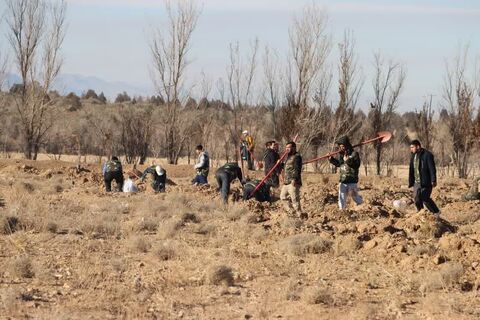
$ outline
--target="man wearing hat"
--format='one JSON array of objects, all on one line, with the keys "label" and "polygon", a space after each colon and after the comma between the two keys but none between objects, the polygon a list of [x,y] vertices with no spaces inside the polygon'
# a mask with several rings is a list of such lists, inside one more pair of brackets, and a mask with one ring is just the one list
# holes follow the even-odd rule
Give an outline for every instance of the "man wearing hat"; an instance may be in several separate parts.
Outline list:
[{"label": "man wearing hat", "polygon": [[359,179],[360,157],[358,152],[354,151],[349,139],[347,136],[343,136],[336,141],[340,150],[338,158],[330,157],[328,161],[335,166],[340,168],[338,204],[340,209],[346,209],[347,195],[351,194],[352,198],[357,205],[363,204],[363,200],[358,191],[358,186],[357,184]]},{"label": "man wearing hat", "polygon": [[155,192],[165,192],[166,178],[166,170],[165,170],[159,165],[153,165],[145,169],[145,170],[142,175],[141,180],[143,182],[147,175],[151,174],[152,179],[151,184],[152,187]]},{"label": "man wearing hat", "polygon": [[246,129],[242,133],[241,143],[240,150],[241,156],[244,161],[247,161],[248,170],[254,170],[254,148],[255,146],[253,137],[252,137]]}]

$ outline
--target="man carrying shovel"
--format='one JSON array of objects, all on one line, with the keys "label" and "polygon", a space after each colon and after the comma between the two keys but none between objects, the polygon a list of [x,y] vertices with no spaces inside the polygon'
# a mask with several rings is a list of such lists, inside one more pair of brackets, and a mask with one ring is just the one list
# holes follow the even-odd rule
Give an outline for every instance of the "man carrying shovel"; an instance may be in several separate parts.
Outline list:
[{"label": "man carrying shovel", "polygon": [[360,163],[360,158],[358,152],[354,151],[348,137],[344,136],[337,140],[337,143],[339,147],[339,155],[337,159],[330,155],[329,159],[330,163],[340,168],[339,190],[338,201],[338,206],[343,211],[346,207],[346,202],[349,192],[352,196],[352,198],[357,205],[363,204],[363,200],[358,191],[358,179]]}]

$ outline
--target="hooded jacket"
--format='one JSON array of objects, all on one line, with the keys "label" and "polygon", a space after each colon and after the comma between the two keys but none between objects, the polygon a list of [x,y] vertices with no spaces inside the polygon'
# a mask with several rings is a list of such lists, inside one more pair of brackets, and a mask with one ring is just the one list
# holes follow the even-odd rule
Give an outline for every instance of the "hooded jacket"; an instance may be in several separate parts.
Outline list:
[{"label": "hooded jacket", "polygon": [[[359,168],[361,161],[358,152],[354,151],[348,137],[345,136],[340,138],[335,142],[339,145],[344,145],[346,148],[345,154],[341,153],[337,158],[331,158],[330,163],[335,166],[340,168],[340,174],[339,181],[342,183],[358,183]],[[349,157],[345,162],[344,155],[348,155]]]}]

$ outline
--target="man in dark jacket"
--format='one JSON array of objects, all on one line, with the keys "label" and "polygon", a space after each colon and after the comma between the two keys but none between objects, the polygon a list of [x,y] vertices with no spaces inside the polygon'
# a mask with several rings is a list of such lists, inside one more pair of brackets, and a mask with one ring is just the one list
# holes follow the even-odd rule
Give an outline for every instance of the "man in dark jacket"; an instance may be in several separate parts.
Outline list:
[{"label": "man in dark jacket", "polygon": [[215,175],[217,182],[218,186],[218,190],[220,191],[223,201],[226,204],[228,201],[228,197],[230,189],[230,183],[237,178],[243,183],[242,178],[242,172],[240,168],[237,163],[227,163],[221,167],[217,170]]},{"label": "man in dark jacket", "polygon": [[[264,165],[264,172],[266,176],[270,171],[277,163],[280,157],[278,151],[278,143],[275,141],[270,141],[266,143],[266,150],[263,157]],[[279,175],[282,169],[280,164],[265,182],[269,187],[278,188],[279,186]]]},{"label": "man in dark jacket", "polygon": [[[301,173],[302,169],[302,157],[296,150],[296,143],[292,141],[286,144],[286,151],[288,155],[284,164],[285,176],[284,184],[281,189],[280,198],[283,202],[286,210],[291,213],[296,213],[299,218],[307,218],[306,214],[302,212],[300,201],[300,189],[302,185]],[[290,197],[290,200],[287,198]]]},{"label": "man in dark jacket", "polygon": [[165,170],[159,165],[153,165],[149,167],[142,173],[141,180],[143,182],[148,174],[150,174],[152,178],[151,185],[151,186],[155,192],[165,192],[166,181],[167,177],[166,170]]},{"label": "man in dark jacket", "polygon": [[410,144],[411,157],[409,169],[409,188],[413,187],[413,196],[417,210],[420,211],[425,206],[430,211],[436,215],[437,215],[441,212],[435,203],[431,198],[432,189],[437,186],[436,172],[436,168],[433,154],[427,150],[421,147],[421,143],[417,140],[413,140]]},{"label": "man in dark jacket", "polygon": [[348,137],[344,136],[336,141],[339,147],[340,152],[338,158],[330,157],[329,160],[332,165],[340,168],[338,205],[341,210],[345,209],[348,195],[350,193],[354,202],[358,205],[362,204],[363,200],[358,191],[358,178],[360,163],[360,158],[358,152],[354,151]]},{"label": "man in dark jacket", "polygon": [[105,162],[102,171],[104,179],[105,187],[107,192],[111,192],[111,183],[114,179],[120,191],[122,190],[124,181],[122,165],[117,156],[113,156],[109,161]]}]

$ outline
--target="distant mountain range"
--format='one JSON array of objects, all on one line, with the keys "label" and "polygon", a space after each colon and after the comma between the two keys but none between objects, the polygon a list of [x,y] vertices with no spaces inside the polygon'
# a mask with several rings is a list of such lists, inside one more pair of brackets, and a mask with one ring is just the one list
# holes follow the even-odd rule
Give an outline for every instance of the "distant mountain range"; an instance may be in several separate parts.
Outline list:
[{"label": "distant mountain range", "polygon": [[[120,93],[126,92],[130,97],[139,96],[152,96],[155,92],[152,86],[145,85],[145,86],[134,85],[126,82],[111,82],[92,76],[86,76],[75,74],[60,74],[57,78],[53,85],[53,90],[57,90],[60,94],[65,95],[72,92],[80,96],[83,93],[92,88],[99,95],[101,91],[109,99],[114,99]],[[21,78],[15,74],[7,74],[6,84],[9,89],[13,84],[21,82]]]}]

